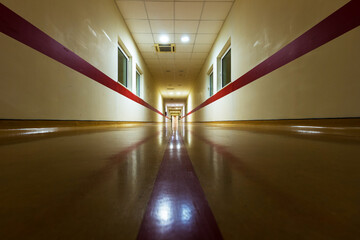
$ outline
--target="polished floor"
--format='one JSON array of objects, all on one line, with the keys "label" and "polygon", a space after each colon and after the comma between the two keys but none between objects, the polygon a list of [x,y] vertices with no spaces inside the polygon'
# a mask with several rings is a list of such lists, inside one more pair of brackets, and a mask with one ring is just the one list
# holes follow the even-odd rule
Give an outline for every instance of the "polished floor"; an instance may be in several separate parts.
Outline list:
[{"label": "polished floor", "polygon": [[222,239],[360,239],[360,141],[357,129],[333,128],[314,126],[290,126],[281,130],[275,127],[193,124],[180,124],[176,129],[168,124],[148,124],[122,127],[84,128],[80,131],[68,129],[62,132],[55,128],[0,129],[0,239]]}]

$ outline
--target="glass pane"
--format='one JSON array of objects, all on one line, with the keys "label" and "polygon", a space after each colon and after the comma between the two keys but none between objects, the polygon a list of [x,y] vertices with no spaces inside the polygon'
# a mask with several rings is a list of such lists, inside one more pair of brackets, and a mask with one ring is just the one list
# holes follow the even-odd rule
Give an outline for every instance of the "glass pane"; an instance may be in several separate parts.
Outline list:
[{"label": "glass pane", "polygon": [[118,49],[118,82],[119,82],[126,87],[127,87],[127,59],[120,49]]},{"label": "glass pane", "polygon": [[210,98],[213,94],[213,71],[209,76],[209,82],[210,94]]},{"label": "glass pane", "polygon": [[231,49],[230,49],[223,58],[222,61],[222,87],[226,86],[227,84],[231,82]]},{"label": "glass pane", "polygon": [[136,74],[136,95],[140,97],[140,75],[137,71]]}]

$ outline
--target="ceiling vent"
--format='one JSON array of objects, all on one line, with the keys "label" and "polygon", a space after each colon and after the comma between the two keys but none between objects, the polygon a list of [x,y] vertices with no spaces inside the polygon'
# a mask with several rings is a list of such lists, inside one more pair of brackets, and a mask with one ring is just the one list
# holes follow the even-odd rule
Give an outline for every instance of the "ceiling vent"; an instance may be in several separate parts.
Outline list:
[{"label": "ceiling vent", "polygon": [[155,45],[156,52],[165,53],[170,53],[175,52],[175,44],[155,44],[154,47]]}]

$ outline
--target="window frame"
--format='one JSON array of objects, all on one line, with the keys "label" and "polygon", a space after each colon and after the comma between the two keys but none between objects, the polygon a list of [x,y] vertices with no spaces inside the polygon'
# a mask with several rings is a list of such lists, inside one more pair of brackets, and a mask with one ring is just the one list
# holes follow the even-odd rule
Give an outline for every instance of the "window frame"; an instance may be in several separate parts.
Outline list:
[{"label": "window frame", "polygon": [[[121,84],[123,86],[127,88],[129,87],[129,64],[131,64],[130,59],[130,58],[127,53],[123,50],[120,44],[118,44],[117,48],[119,49],[122,54],[126,59],[126,65],[125,70],[126,74],[125,75],[126,77],[125,82],[125,86],[121,81],[120,83],[119,68],[119,55],[118,56],[118,77],[117,82]],[[119,53],[119,51],[118,50],[118,55]]]},{"label": "window frame", "polygon": [[[135,84],[136,88],[136,95],[141,98],[141,88],[142,76],[141,72],[137,69],[136,70],[135,78],[136,82]],[[138,77],[139,75],[139,79]]]},{"label": "window frame", "polygon": [[213,96],[214,94],[214,71],[211,69],[210,73],[208,74],[209,78],[208,77],[209,81],[209,97]]},{"label": "window frame", "polygon": [[223,60],[227,54],[228,54],[230,50],[231,52],[231,45],[230,45],[221,57],[220,60],[220,77],[221,85],[221,89],[225,87],[226,86],[231,83],[231,55],[230,58],[230,81],[228,83],[224,84],[223,73]]}]

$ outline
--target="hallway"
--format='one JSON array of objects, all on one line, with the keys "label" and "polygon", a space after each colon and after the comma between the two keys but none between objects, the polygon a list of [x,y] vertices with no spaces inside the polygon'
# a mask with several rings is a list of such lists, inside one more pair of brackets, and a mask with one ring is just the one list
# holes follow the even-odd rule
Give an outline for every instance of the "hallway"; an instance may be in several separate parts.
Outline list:
[{"label": "hallway", "polygon": [[[210,124],[180,124],[178,130],[173,130],[169,124],[130,124],[116,127],[90,127],[81,130],[74,128],[62,133],[60,128],[44,133],[47,129],[30,128],[21,130],[21,134],[16,134],[16,130],[1,130],[0,153],[2,157],[0,168],[0,215],[7,216],[0,219],[0,239],[136,239],[195,239],[233,239],[285,239],[355,239],[360,235],[358,218],[360,197],[358,189],[360,144],[358,128],[347,129],[336,126],[321,127],[296,125],[272,127],[266,125]],[[172,167],[176,160],[186,165],[188,155],[191,162],[183,176],[181,167]],[[155,190],[155,186],[162,182],[166,184],[170,176],[174,176],[169,188]],[[185,181],[187,174],[195,173],[195,181]],[[217,228],[222,232],[220,236],[212,234]],[[195,191],[198,176],[200,191]],[[28,133],[32,138],[25,138]],[[169,161],[166,166],[159,167]],[[166,154],[172,157],[166,159]],[[201,198],[201,188],[204,194]]]},{"label": "hallway", "polygon": [[0,0],[0,240],[37,239],[129,239],[180,240],[195,239],[354,240],[360,237],[360,160],[360,0],[80,0]]}]

